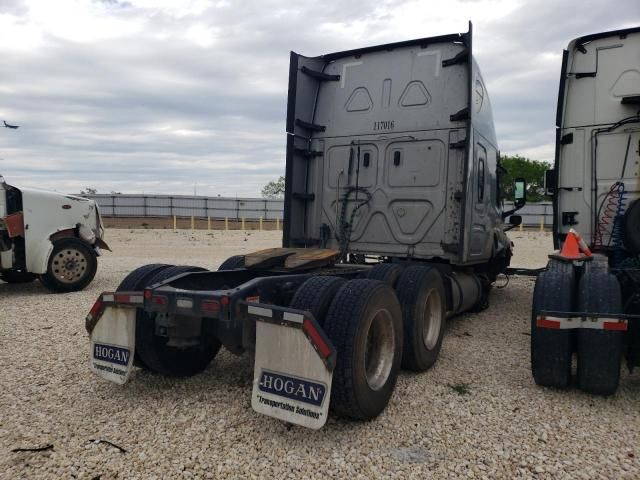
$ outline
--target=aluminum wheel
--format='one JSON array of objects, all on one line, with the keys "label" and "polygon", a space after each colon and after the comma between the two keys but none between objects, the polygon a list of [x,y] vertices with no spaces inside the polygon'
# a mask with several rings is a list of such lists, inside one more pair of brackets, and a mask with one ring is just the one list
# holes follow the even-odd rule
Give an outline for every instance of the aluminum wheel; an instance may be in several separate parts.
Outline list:
[{"label": "aluminum wheel", "polygon": [[390,312],[384,308],[375,312],[369,326],[367,338],[365,357],[365,371],[367,383],[372,390],[378,390],[384,386],[388,378],[393,365],[396,345],[395,344],[395,335],[393,321]]},{"label": "aluminum wheel", "polygon": [[55,256],[52,263],[52,272],[58,281],[65,284],[71,284],[80,280],[85,274],[87,270],[87,259],[84,253],[76,248],[71,247],[59,251]]},{"label": "aluminum wheel", "polygon": [[423,325],[423,340],[426,347],[430,350],[434,348],[438,341],[442,324],[442,309],[441,298],[438,291],[435,289],[431,289],[427,294],[424,307],[422,327]]}]

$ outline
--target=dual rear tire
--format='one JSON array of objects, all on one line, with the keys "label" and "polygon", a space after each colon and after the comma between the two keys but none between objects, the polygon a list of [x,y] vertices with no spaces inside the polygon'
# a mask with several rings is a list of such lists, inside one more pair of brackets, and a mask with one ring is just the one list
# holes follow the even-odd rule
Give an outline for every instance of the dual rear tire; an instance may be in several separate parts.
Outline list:
[{"label": "dual rear tire", "polygon": [[340,415],[357,420],[371,419],[379,415],[389,403],[401,367],[415,371],[423,371],[434,365],[441,347],[445,322],[445,300],[443,280],[440,273],[432,267],[416,266],[405,268],[385,264],[383,268],[372,268],[373,278],[347,281],[339,277],[321,276],[309,278],[296,292],[290,306],[310,313],[322,327],[338,352],[333,378],[331,409]]},{"label": "dual rear tire", "polygon": [[[170,338],[156,335],[156,316],[138,309],[136,320],[136,341],[135,364],[142,368],[171,377],[185,377],[192,376],[205,370],[221,348],[221,343],[217,340],[211,321],[202,320],[198,345],[185,347],[175,347],[168,344]],[[138,291],[143,290],[147,287],[184,273],[203,271],[201,267],[189,266],[175,266],[163,264],[150,264],[138,268],[125,277],[116,291]]]},{"label": "dual rear tire", "polygon": [[578,388],[588,393],[607,396],[615,393],[618,387],[623,349],[623,332],[589,328],[569,329],[552,329],[538,327],[537,320],[542,311],[573,312],[584,312],[597,313],[601,315],[622,313],[622,304],[620,286],[615,276],[609,273],[605,265],[596,259],[587,265],[579,281],[572,263],[551,260],[547,270],[538,275],[535,286],[531,322],[531,363],[533,378],[538,385],[557,388],[569,388],[572,382],[572,359],[574,352],[577,356],[577,374],[576,379]]},{"label": "dual rear tire", "polygon": [[362,279],[347,281],[338,277],[322,276],[309,278],[296,292],[290,306],[311,313],[320,325],[338,352],[332,383],[331,406],[332,410],[342,416],[362,420],[374,418],[382,412],[388,403],[395,387],[402,358],[402,314],[396,294],[391,286],[378,280]]}]

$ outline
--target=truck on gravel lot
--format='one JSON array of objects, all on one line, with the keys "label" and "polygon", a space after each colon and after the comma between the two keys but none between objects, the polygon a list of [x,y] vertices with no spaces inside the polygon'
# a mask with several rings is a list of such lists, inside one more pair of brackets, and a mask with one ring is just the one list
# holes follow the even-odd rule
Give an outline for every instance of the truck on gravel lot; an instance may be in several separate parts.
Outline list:
[{"label": "truck on gravel lot", "polygon": [[[555,166],[547,174],[547,188],[553,196],[554,214],[553,236],[556,249],[562,246],[560,254],[551,255],[547,268],[536,280],[532,310],[531,361],[533,377],[539,385],[564,388],[572,384],[572,357],[577,356],[577,388],[593,394],[610,395],[616,391],[619,383],[621,362],[625,355],[629,370],[640,364],[640,161],[640,27],[584,36],[572,41],[563,55],[556,123],[557,128]],[[584,239],[581,243],[574,231],[581,233]]]},{"label": "truck on gravel lot", "polygon": [[6,183],[0,175],[0,280],[9,283],[24,283],[31,282],[38,278],[45,287],[54,292],[68,292],[84,289],[93,279],[97,269],[97,259],[102,249],[109,249],[103,238],[104,230],[97,204],[92,200],[75,196],[13,186]]},{"label": "truck on gravel lot", "polygon": [[[513,248],[505,233],[504,219],[514,213],[502,211],[499,158],[489,98],[483,78],[473,58],[471,25],[468,32],[358,49],[309,58],[291,52],[287,120],[286,183],[283,246],[227,259],[215,273],[191,266],[147,265],[130,272],[115,292],[102,293],[85,320],[91,343],[90,368],[98,375],[120,384],[126,382],[134,365],[169,376],[187,376],[203,371],[223,346],[234,353],[249,352],[254,360],[252,404],[255,411],[310,428],[322,428],[330,410],[353,419],[372,419],[382,412],[390,400],[400,367],[419,372],[429,369],[439,356],[446,318],[466,311],[486,308],[491,284],[509,264]],[[518,181],[516,204],[524,205],[524,183]]]}]

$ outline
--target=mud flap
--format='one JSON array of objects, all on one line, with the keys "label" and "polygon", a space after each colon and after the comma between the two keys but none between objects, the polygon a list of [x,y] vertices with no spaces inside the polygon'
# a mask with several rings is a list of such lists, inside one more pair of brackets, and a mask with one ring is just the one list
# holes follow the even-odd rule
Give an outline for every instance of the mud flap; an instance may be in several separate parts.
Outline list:
[{"label": "mud flap", "polygon": [[271,305],[247,304],[248,317],[256,321],[256,344],[252,402],[252,406],[255,411],[287,422],[313,429],[320,429],[326,422],[329,408],[332,377],[336,354],[335,349],[310,314]]},{"label": "mud flap", "polygon": [[136,308],[107,306],[92,330],[90,337],[90,369],[100,377],[118,384],[125,384],[133,367],[135,348],[135,338]]}]

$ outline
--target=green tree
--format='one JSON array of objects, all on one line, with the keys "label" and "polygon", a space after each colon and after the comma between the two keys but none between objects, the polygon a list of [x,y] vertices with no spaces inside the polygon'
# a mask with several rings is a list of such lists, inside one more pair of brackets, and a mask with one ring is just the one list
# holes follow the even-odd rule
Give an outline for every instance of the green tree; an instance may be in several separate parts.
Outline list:
[{"label": "green tree", "polygon": [[284,197],[285,187],[285,177],[280,175],[279,180],[271,181],[265,185],[262,189],[261,193],[264,198],[271,199],[279,199]]},{"label": "green tree", "polygon": [[501,176],[501,185],[503,197],[507,201],[513,199],[513,188],[515,178],[522,177],[527,181],[527,201],[532,202],[539,202],[545,200],[544,191],[544,181],[545,171],[552,167],[545,162],[529,159],[518,155],[512,156],[501,155],[500,160],[500,164],[506,171]]}]

